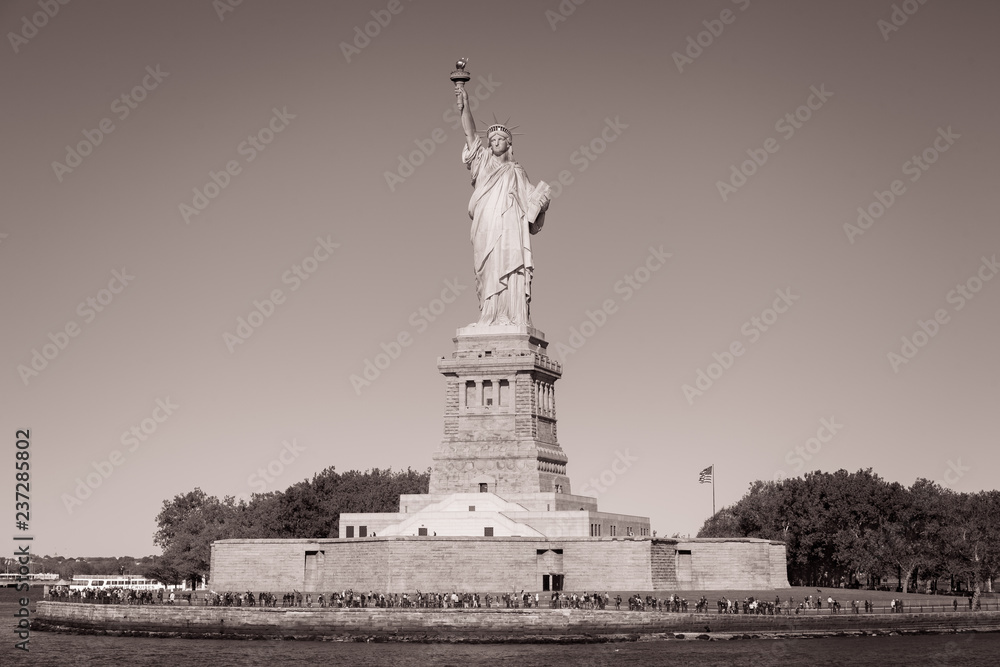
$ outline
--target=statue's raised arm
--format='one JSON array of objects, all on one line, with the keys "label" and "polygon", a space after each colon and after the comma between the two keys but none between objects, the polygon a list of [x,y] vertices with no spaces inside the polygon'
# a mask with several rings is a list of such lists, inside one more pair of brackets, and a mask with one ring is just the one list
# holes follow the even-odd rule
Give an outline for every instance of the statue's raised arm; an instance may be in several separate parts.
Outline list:
[{"label": "statue's raised arm", "polygon": [[450,78],[455,85],[455,92],[457,100],[457,105],[466,139],[467,144],[470,149],[473,147],[476,134],[475,122],[470,109],[468,96],[464,85],[470,80],[471,76],[465,69],[467,65],[467,58],[462,58],[456,62],[456,70],[453,71]]},{"label": "statue's raised arm", "polygon": [[470,148],[473,146],[476,135],[476,129],[475,122],[469,107],[468,96],[464,86],[456,86],[457,107],[460,114],[463,130],[465,134],[467,144]]}]

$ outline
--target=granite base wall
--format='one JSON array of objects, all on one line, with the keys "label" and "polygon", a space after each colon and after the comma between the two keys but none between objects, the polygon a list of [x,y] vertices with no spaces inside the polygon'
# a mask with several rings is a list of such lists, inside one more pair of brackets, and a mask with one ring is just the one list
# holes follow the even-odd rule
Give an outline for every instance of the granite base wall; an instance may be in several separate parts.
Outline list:
[{"label": "granite base wall", "polygon": [[115,634],[142,633],[169,633],[213,637],[284,637],[311,638],[360,636],[432,637],[437,636],[458,636],[500,639],[515,637],[554,635],[566,636],[673,633],[795,633],[865,631],[945,631],[972,628],[995,631],[1000,628],[1000,612],[954,614],[950,613],[805,616],[757,616],[585,610],[509,609],[408,610],[398,609],[264,609],[260,608],[133,606],[39,602],[32,628],[44,630],[65,629]]},{"label": "granite base wall", "polygon": [[[788,587],[786,571],[784,567],[777,573],[772,566],[772,542],[761,540],[718,539],[714,540],[680,541],[676,546],[677,550],[686,550],[691,552],[690,578],[685,578],[683,572],[678,572],[673,586],[689,590],[762,589]],[[783,543],[780,547],[783,564],[785,549]]]},{"label": "granite base wall", "polygon": [[[213,590],[330,592],[348,589],[389,593],[423,591],[541,591],[543,574],[563,574],[565,591],[739,590],[788,588],[784,544],[760,540],[679,540],[590,538],[414,537],[379,537],[354,539],[302,540],[224,540],[213,543],[209,585]],[[689,551],[684,567],[678,565],[679,552]],[[552,571],[554,561],[561,563],[561,572]]]},{"label": "granite base wall", "polygon": [[629,540],[621,541],[600,539],[595,541],[576,541],[563,543],[565,578],[565,589],[572,591],[587,591],[624,590],[645,591],[652,590],[651,563],[651,540],[633,541]]},{"label": "granite base wall", "polygon": [[[290,591],[294,589],[301,590],[304,582],[305,552],[309,549],[314,549],[316,542],[308,540],[228,540],[212,543],[210,585],[216,590],[281,590]],[[221,575],[222,587],[216,584],[216,575]],[[255,582],[266,582],[266,587],[251,585]]]}]

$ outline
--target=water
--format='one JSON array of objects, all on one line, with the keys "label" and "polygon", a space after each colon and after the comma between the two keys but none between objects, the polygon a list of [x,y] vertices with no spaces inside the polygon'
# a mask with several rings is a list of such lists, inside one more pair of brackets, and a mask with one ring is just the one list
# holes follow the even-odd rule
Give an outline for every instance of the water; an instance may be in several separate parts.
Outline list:
[{"label": "water", "polygon": [[[396,665],[431,665],[435,667],[511,665],[521,667],[560,665],[590,667],[617,665],[678,666],[808,665],[812,667],[874,665],[993,666],[1000,662],[1000,633],[970,633],[941,635],[877,637],[835,637],[818,639],[701,641],[697,640],[575,645],[478,645],[229,640],[104,637],[32,631],[29,654],[14,649],[13,623],[7,620],[0,632],[0,666],[24,665],[82,667],[180,666],[187,667],[346,665],[357,667]],[[3,595],[0,617],[12,620],[16,607]]]},{"label": "water", "polygon": [[183,667],[349,665],[356,667],[395,665],[431,665],[438,667],[480,665],[512,665],[518,667],[562,665],[593,667],[611,665],[674,666],[751,665],[879,665],[946,665],[963,666],[996,665],[1000,654],[1000,633],[980,633],[895,637],[855,637],[781,640],[671,641],[577,645],[476,645],[269,641],[197,640],[82,636],[32,632],[30,656],[18,655],[6,638],[0,650],[0,665],[79,666],[148,666],[179,665]]}]

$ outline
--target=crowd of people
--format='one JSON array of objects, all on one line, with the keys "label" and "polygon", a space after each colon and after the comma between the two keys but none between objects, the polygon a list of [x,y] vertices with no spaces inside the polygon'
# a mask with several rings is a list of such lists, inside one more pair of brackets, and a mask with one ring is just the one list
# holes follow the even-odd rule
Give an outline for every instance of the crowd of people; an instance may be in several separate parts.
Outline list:
[{"label": "crowd of people", "polygon": [[[414,594],[402,593],[357,592],[350,589],[339,592],[319,593],[286,592],[281,595],[281,607],[332,608],[364,608],[368,607],[387,608],[530,608],[539,606],[539,594],[517,592],[493,594],[465,593],[425,593],[418,591]],[[204,602],[215,606],[259,606],[278,607],[278,597],[272,593],[262,592],[256,595],[252,591],[242,592],[209,593]]]},{"label": "crowd of people", "polygon": [[[319,593],[286,592],[281,595],[280,607],[332,608],[455,608],[537,608],[546,603],[549,608],[568,609],[607,609],[613,603],[616,609],[621,609],[624,601],[620,594],[612,598],[609,593],[573,593],[569,592],[535,593],[518,592],[487,594],[454,591],[438,593],[389,593],[355,591],[350,589],[341,592]],[[278,607],[278,597],[270,592],[210,592],[204,599],[204,605],[247,607],[259,606]],[[660,598],[636,594],[627,598],[627,609],[634,611],[652,610],[682,612],[688,611],[688,601],[676,595]],[[695,610],[705,612],[708,608],[708,600],[703,595]]]},{"label": "crowd of people", "polygon": [[[819,611],[823,609],[823,602],[822,597],[809,595],[800,602],[796,604],[793,598],[789,598],[786,602],[782,603],[780,596],[776,596],[773,602],[752,597],[745,597],[742,602],[738,600],[730,600],[724,597],[717,601],[717,614],[782,615],[800,614],[810,610]],[[875,605],[870,601],[851,600],[850,604],[853,613],[858,614],[863,603],[865,613],[874,613]],[[843,611],[841,603],[829,595],[826,604],[831,614],[837,614]],[[900,611],[902,608],[902,601],[898,601]]]},{"label": "crowd of people", "polygon": [[[468,592],[412,593],[385,593],[348,590],[325,593],[304,593],[296,590],[279,594],[268,592],[213,592],[172,591],[163,588],[139,590],[124,587],[71,589],[67,586],[52,586],[47,593],[50,601],[130,605],[176,604],[183,601],[187,604],[232,607],[379,608],[457,609],[484,608],[538,608],[543,605],[556,609],[613,609],[618,610],[687,613],[689,609],[688,601],[674,593],[663,597],[635,594],[624,600],[620,593],[612,597],[609,593],[585,592],[581,594],[562,591],[541,593],[519,592],[481,594]],[[825,601],[821,596],[808,595],[797,603],[791,597],[784,603],[777,595],[773,602],[748,596],[741,601],[722,597],[716,602],[718,614],[777,615],[801,614],[811,611],[821,613],[824,607],[832,614],[845,613],[840,602],[829,595]],[[849,601],[851,613],[876,613],[876,605],[868,599]],[[906,607],[903,599],[892,599],[885,610],[891,613],[903,613]],[[694,613],[709,613],[709,600],[703,594],[694,606]],[[953,599],[953,610],[958,611],[959,601]],[[973,610],[973,598],[968,598],[969,611]]]},{"label": "crowd of people", "polygon": [[71,589],[67,586],[54,586],[49,589],[48,594],[50,601],[63,602],[85,602],[101,604],[149,605],[156,604],[174,604],[179,600],[184,599],[190,603],[192,599],[192,592],[178,592],[167,590],[163,588],[138,590],[124,587],[100,588],[91,587]]},{"label": "crowd of people", "polygon": [[[580,594],[571,592],[531,593],[513,591],[509,593],[485,594],[453,591],[449,593],[391,593],[354,591],[349,589],[341,592],[317,593],[287,592],[280,596],[280,607],[331,608],[437,608],[441,609],[502,608],[538,608],[543,605],[555,609],[607,610],[612,607],[617,610],[687,613],[690,607],[687,599],[675,594],[660,598],[655,596],[635,594],[625,599],[620,593],[612,597],[609,593],[585,592]],[[257,593],[247,592],[210,593],[204,600],[204,604],[215,606],[256,606],[279,607],[278,596],[265,592]],[[772,603],[750,597],[743,601],[742,610],[739,602],[724,598],[718,602],[719,613],[772,614],[781,613],[780,599]],[[695,613],[709,613],[709,600],[703,594],[693,607]]]},{"label": "crowd of people", "polygon": [[[257,606],[266,607],[277,607],[277,596],[271,593],[265,592],[261,592],[255,596],[253,592],[249,591],[244,593],[236,592],[227,592],[219,593],[213,591],[204,596],[203,600],[205,605],[218,606],[224,606],[228,607],[233,606],[240,607],[244,606],[251,607]],[[294,606],[289,603],[289,595],[285,594],[282,606]]]},{"label": "crowd of people", "polygon": [[[778,595],[773,603],[751,598],[745,598],[742,606],[744,614],[756,614],[779,615],[783,613],[788,614],[801,614],[809,610],[821,611],[824,607],[823,597],[809,595],[796,605],[794,598],[790,598],[783,605]],[[875,613],[875,604],[869,600],[850,600],[851,613],[859,614],[863,605],[864,613]],[[719,601],[720,613],[739,613],[739,601],[730,602],[724,599]],[[843,613],[844,609],[838,599],[828,596],[826,602],[826,608],[833,614]],[[903,600],[892,600],[891,612],[903,611]],[[728,605],[724,609],[724,600]]]}]

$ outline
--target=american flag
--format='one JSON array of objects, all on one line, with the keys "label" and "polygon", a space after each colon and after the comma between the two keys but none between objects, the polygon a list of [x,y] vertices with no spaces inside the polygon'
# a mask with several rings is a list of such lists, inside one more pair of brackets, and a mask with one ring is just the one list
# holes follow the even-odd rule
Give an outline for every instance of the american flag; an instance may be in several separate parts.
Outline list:
[{"label": "american flag", "polygon": [[712,483],[713,479],[713,472],[714,465],[707,467],[700,472],[699,477],[699,483]]}]

